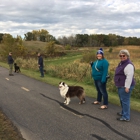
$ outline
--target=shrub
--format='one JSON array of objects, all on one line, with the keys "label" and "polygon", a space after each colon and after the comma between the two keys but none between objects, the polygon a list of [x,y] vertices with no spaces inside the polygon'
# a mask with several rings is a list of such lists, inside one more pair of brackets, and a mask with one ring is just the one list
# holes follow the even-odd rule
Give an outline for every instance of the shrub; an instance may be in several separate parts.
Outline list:
[{"label": "shrub", "polygon": [[89,62],[93,61],[92,62],[96,60],[96,52],[94,51],[92,52],[88,52],[84,54],[81,60],[81,62],[91,63]]},{"label": "shrub", "polygon": [[52,41],[48,43],[46,48],[45,49],[45,53],[49,56],[53,56],[55,53],[55,43],[56,42]]},{"label": "shrub", "polygon": [[139,88],[140,82],[140,76],[136,76],[135,80],[136,84],[134,88],[133,93],[132,92],[131,96],[137,99],[140,99],[140,86]]},{"label": "shrub", "polygon": [[111,53],[112,53],[113,49],[111,48],[110,47],[108,52]]},{"label": "shrub", "polygon": [[71,50],[71,46],[69,44],[65,46],[66,51],[67,50]]},{"label": "shrub", "polygon": [[27,69],[38,70],[38,64],[37,59],[33,58],[25,59],[19,57],[14,61],[22,68]]}]

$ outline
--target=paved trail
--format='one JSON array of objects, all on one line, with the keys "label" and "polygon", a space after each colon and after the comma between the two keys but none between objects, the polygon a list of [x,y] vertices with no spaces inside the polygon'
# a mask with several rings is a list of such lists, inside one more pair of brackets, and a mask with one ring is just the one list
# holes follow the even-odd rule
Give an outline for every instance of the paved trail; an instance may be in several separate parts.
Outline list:
[{"label": "paved trail", "polygon": [[62,105],[63,100],[60,95],[57,87],[44,83],[28,77],[21,74],[15,74],[15,76],[8,76],[8,70],[4,68],[0,67],[0,106],[4,112],[9,118],[15,124],[22,134],[26,140],[140,140],[140,113],[131,110],[131,122],[120,122],[116,120],[116,113],[120,111],[120,107],[110,104],[108,109],[104,110],[99,110],[97,105],[92,105],[93,99],[86,97],[86,104],[80,105],[77,103],[79,102],[77,98],[73,98],[69,106]]}]

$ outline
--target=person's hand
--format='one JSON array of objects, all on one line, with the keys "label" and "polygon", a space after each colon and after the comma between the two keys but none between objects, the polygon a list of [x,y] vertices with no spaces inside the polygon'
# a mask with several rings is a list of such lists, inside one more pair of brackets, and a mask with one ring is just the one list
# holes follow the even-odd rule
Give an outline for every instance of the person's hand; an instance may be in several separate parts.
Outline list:
[{"label": "person's hand", "polygon": [[129,88],[125,88],[125,92],[128,93],[129,92]]},{"label": "person's hand", "polygon": [[102,80],[101,83],[104,84],[107,82]]},{"label": "person's hand", "polygon": [[92,60],[90,63],[91,67],[93,64]]}]

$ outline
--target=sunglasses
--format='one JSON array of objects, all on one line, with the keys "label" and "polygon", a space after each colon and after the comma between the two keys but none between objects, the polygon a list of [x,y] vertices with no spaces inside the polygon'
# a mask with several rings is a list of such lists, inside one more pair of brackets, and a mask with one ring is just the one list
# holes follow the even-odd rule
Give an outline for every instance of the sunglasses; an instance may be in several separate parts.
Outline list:
[{"label": "sunglasses", "polygon": [[121,57],[125,57],[127,55],[118,55]]}]

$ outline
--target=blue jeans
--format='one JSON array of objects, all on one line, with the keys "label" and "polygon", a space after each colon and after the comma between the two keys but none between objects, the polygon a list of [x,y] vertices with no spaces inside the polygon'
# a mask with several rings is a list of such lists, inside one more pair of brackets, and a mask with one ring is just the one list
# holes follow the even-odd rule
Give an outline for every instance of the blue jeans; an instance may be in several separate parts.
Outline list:
[{"label": "blue jeans", "polygon": [[103,83],[99,80],[94,80],[95,85],[97,92],[97,101],[100,102],[102,101],[102,96],[103,98],[103,105],[108,105],[108,94],[106,88],[106,83]]},{"label": "blue jeans", "polygon": [[130,101],[131,93],[134,87],[135,86],[131,86],[128,93],[125,92],[125,87],[118,87],[118,94],[120,99],[120,103],[122,108],[122,113],[121,111],[122,115],[122,118],[129,119],[130,119]]},{"label": "blue jeans", "polygon": [[43,67],[39,67],[40,71],[42,77],[44,77],[44,74]]}]

